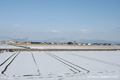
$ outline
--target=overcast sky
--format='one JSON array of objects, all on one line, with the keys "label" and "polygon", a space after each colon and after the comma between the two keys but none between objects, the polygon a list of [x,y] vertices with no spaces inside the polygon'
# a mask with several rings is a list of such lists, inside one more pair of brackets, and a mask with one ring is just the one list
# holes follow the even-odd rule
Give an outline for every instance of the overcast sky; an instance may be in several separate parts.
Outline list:
[{"label": "overcast sky", "polygon": [[120,41],[120,0],[0,0],[0,37],[22,38],[23,38],[27,37],[32,40],[41,40],[55,38],[65,38],[77,40],[78,39],[92,39],[109,40]]}]

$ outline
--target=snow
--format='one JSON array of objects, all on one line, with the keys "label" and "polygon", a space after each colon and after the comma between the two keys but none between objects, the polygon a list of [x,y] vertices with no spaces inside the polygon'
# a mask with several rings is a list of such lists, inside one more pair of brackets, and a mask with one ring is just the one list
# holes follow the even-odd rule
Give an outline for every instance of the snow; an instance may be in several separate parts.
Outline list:
[{"label": "snow", "polygon": [[30,47],[32,49],[120,49],[120,46],[115,45],[109,46],[80,46],[74,45],[76,46],[67,45],[65,46],[63,45],[64,46],[60,45],[61,46],[54,45],[48,46],[50,45],[46,46],[48,45],[40,46],[29,46],[31,45],[27,46]]},{"label": "snow", "polygon": [[[90,72],[102,73],[109,72],[107,73],[112,72],[119,70],[120,72],[120,64],[119,63],[120,59],[118,57],[117,59],[112,57],[111,55],[111,59],[116,59],[116,61],[117,61],[119,66],[110,64],[106,64],[106,63],[95,60],[91,60],[90,56],[88,59],[82,57],[76,56],[74,56],[74,54],[80,55],[81,52],[67,52],[68,53],[64,52],[60,52],[56,53],[57,52],[53,53],[55,52],[52,53],[66,60],[76,64],[79,65],[80,65],[85,68],[89,70],[90,70]],[[99,52],[96,52],[96,54],[88,53],[87,56],[91,55],[95,55],[95,57],[98,53],[99,55],[97,55],[102,58],[102,57],[106,55],[99,56],[100,54]],[[105,60],[103,60],[104,58],[101,60],[105,61],[107,59],[105,58]],[[73,55],[70,54],[72,53]],[[84,52],[83,53],[84,55]]]},{"label": "snow", "polygon": [[0,53],[0,56],[3,56],[1,57],[0,58],[0,63],[2,63],[12,55],[15,53],[12,52],[3,52],[5,53]]},{"label": "snow", "polygon": [[24,48],[16,46],[4,44],[0,44],[0,49],[24,49]]},{"label": "snow", "polygon": [[16,58],[12,63],[5,73],[5,74],[10,75],[37,75],[37,70],[35,64],[33,60],[30,52],[20,52],[18,56]]},{"label": "snow", "polygon": [[17,80],[31,80],[29,79],[38,80],[81,80],[79,79],[86,80],[119,80],[120,78],[120,51],[23,51],[21,52],[9,52],[1,53],[0,56],[0,80],[12,80],[10,79]]},{"label": "snow", "polygon": [[[4,55],[4,53],[0,54],[0,71],[1,73],[10,62],[15,55],[12,54],[14,53],[8,52],[7,51]],[[13,56],[12,57],[12,55],[13,55]],[[12,58],[9,58],[10,57]]]},{"label": "snow", "polygon": [[69,70],[69,68],[58,61],[46,54],[48,52],[34,52],[34,55],[37,62],[38,67],[40,70],[41,75],[50,75],[54,74],[52,75],[59,74],[72,73],[73,73],[73,72]]}]

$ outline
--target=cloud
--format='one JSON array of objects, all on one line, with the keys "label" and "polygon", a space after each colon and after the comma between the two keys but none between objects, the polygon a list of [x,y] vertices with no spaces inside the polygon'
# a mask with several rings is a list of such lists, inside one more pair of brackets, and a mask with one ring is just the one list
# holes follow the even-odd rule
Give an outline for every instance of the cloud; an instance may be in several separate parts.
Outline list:
[{"label": "cloud", "polygon": [[83,33],[87,33],[89,31],[85,29],[80,29],[80,32]]},{"label": "cloud", "polygon": [[59,32],[56,30],[51,30],[50,32],[55,33]]},{"label": "cloud", "polygon": [[42,32],[47,33],[58,33],[58,30],[45,30]]}]

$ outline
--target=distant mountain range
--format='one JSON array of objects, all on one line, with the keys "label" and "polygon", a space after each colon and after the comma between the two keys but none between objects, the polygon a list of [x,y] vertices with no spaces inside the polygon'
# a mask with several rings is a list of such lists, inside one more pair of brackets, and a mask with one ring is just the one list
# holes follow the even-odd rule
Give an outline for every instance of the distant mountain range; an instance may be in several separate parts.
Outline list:
[{"label": "distant mountain range", "polygon": [[100,40],[91,40],[83,39],[77,40],[73,40],[65,38],[53,38],[53,39],[39,40],[36,41],[41,42],[54,42],[59,43],[57,42],[61,43],[70,42],[83,43],[111,43],[120,44],[120,41],[114,41]]},{"label": "distant mountain range", "polygon": [[101,40],[79,40],[76,42],[81,43],[111,43],[120,44],[120,41],[113,41]]},{"label": "distant mountain range", "polygon": [[[63,43],[71,42],[78,43],[107,43],[120,44],[120,41],[115,41],[101,40],[89,40],[85,39],[75,40],[64,38],[51,38],[53,39],[40,40],[30,40],[28,39],[29,42],[33,41],[34,42],[50,42]],[[25,42],[27,41],[27,38],[21,39],[17,39],[5,38],[1,38],[0,43],[2,41],[6,41],[4,42],[8,41],[12,41]]]}]

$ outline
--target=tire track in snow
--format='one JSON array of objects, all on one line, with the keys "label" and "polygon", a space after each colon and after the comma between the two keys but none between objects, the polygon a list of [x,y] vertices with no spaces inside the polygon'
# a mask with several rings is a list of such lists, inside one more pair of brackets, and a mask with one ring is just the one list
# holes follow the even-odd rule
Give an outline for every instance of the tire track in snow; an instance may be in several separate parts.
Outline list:
[{"label": "tire track in snow", "polygon": [[[47,53],[50,56],[61,62],[64,64],[72,68],[72,69],[70,69],[72,72],[77,73],[76,71],[74,71],[74,70],[77,70],[78,72],[81,72],[81,71],[62,61],[62,60],[60,60],[57,58],[48,53]],[[74,69],[74,70],[71,70]]]},{"label": "tire track in snow", "polygon": [[19,54],[20,52],[17,53],[17,54],[10,62],[5,68],[2,72],[2,74],[6,75],[4,73],[10,65],[15,59]]},{"label": "tire track in snow", "polygon": [[120,65],[115,63],[109,62],[102,60],[100,60],[98,59],[85,56],[76,54],[68,53],[68,54],[79,57],[84,58],[89,60],[93,60],[94,61],[99,62],[110,65],[118,67],[120,67]]},{"label": "tire track in snow", "polygon": [[7,62],[10,58],[14,56],[17,52],[15,53],[8,58],[2,63],[0,65],[1,66]]},{"label": "tire track in snow", "polygon": [[88,72],[87,73],[91,72],[90,71],[84,68],[77,65],[66,60],[55,55],[53,55],[63,60],[64,61],[68,62],[66,63],[70,63],[70,64],[75,66]]},{"label": "tire track in snow", "polygon": [[33,60],[37,68],[37,71],[40,76],[41,74],[36,61],[34,56],[33,53],[31,53],[32,55]]},{"label": "tire track in snow", "polygon": [[[81,72],[79,69],[75,68],[76,67],[77,67],[87,72],[88,74],[90,71],[84,68],[70,62],[55,55],[51,53],[47,53],[47,54],[61,62],[74,69],[74,70],[78,70],[76,71]],[[73,67],[74,65],[75,67]],[[72,70],[71,69],[71,71],[72,71]]]}]

